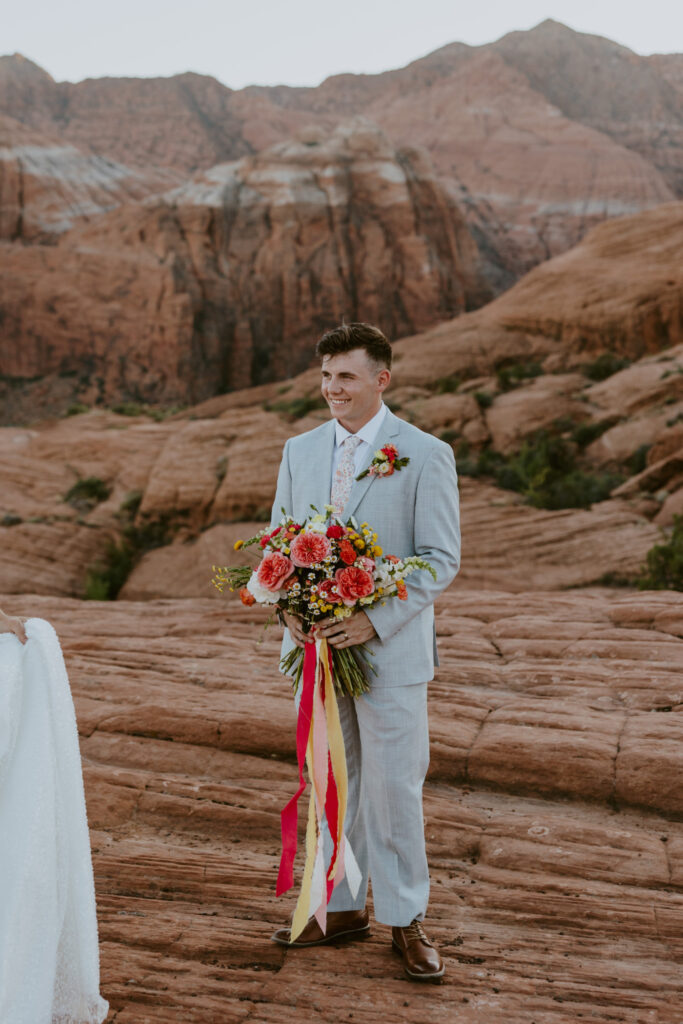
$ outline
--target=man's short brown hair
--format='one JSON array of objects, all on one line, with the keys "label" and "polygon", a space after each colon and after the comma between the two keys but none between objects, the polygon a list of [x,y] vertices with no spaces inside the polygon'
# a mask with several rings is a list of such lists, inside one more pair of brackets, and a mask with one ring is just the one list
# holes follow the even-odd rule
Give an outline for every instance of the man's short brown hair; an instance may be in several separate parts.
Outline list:
[{"label": "man's short brown hair", "polygon": [[347,324],[343,324],[325,333],[318,342],[316,348],[316,353],[321,360],[324,356],[333,356],[359,348],[363,348],[371,361],[386,368],[391,369],[392,357],[391,345],[381,330],[373,325],[366,323],[355,322]]}]

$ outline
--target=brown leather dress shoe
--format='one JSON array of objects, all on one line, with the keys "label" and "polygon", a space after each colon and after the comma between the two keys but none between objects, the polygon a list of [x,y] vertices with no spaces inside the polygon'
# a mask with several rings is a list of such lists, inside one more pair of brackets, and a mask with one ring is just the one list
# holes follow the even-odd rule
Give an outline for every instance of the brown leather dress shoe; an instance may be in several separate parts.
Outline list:
[{"label": "brown leather dress shoe", "polygon": [[272,937],[273,941],[282,945],[293,948],[309,947],[324,944],[342,938],[354,938],[362,937],[369,933],[369,917],[367,909],[341,912],[330,912],[327,916],[327,928],[324,935],[315,917],[311,917],[295,942],[290,942],[290,928],[278,929]]},{"label": "brown leather dress shoe", "polygon": [[436,948],[426,935],[420,921],[415,918],[408,927],[392,927],[392,946],[402,957],[405,974],[412,980],[418,981],[437,982],[444,976],[445,968],[442,960]]}]

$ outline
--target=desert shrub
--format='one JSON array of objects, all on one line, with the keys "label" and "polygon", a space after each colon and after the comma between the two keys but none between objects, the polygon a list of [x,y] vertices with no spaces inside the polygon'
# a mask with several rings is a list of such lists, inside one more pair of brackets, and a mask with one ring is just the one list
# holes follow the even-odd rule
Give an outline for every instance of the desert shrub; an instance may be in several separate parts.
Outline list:
[{"label": "desert shrub", "polygon": [[5,513],[0,520],[0,526],[7,527],[11,527],[16,525],[20,525],[23,521],[21,517],[15,514],[9,513]]},{"label": "desert shrub", "polygon": [[445,441],[446,443],[450,443],[459,437],[459,431],[452,428],[447,428],[441,432],[440,436],[441,440]]},{"label": "desert shrub", "polygon": [[535,361],[530,362],[522,362],[509,364],[501,363],[496,368],[496,372],[499,388],[504,391],[513,389],[521,384],[523,380],[534,378],[543,373],[541,365]]},{"label": "desert shrub", "polygon": [[134,490],[126,494],[119,508],[119,518],[123,518],[131,522],[136,516],[142,501],[142,492],[139,490]]},{"label": "desert shrub", "polygon": [[635,475],[641,473],[647,467],[647,456],[652,444],[643,444],[629,457],[627,464],[631,475]]},{"label": "desert shrub", "polygon": [[91,477],[80,478],[69,490],[64,496],[63,500],[79,511],[89,511],[101,502],[107,499],[111,491],[110,487],[98,477],[90,476]]},{"label": "desert shrub", "polygon": [[90,407],[80,402],[72,402],[67,408],[66,412],[66,416],[69,417],[76,415],[82,414],[90,411]]},{"label": "desert shrub", "polygon": [[457,392],[461,382],[460,378],[455,375],[449,375],[437,379],[434,384],[434,388],[437,394],[452,393]]},{"label": "desert shrub", "polygon": [[676,514],[670,539],[666,543],[654,545],[648,552],[646,558],[646,568],[638,581],[639,589],[667,589],[683,591],[683,516]]},{"label": "desert shrub", "polygon": [[592,381],[598,382],[606,379],[615,373],[627,367],[631,364],[631,360],[625,357],[620,357],[612,352],[604,352],[591,363],[585,364],[581,367],[582,373]]},{"label": "desert shrub", "polygon": [[138,512],[142,498],[141,491],[131,491],[125,497],[118,510],[117,517],[122,525],[119,536],[109,540],[101,557],[87,570],[84,588],[84,598],[90,600],[114,600],[117,596],[135,566],[147,551],[170,543],[171,525],[168,515],[136,524],[134,520]]},{"label": "desert shrub", "polygon": [[590,421],[580,423],[573,428],[571,438],[581,449],[585,448],[609,429],[613,424],[613,420],[608,419],[601,421]]},{"label": "desert shrub", "polygon": [[326,408],[327,404],[320,394],[315,395],[307,395],[292,399],[288,401],[282,400],[272,403],[264,403],[264,409],[283,414],[294,420],[300,419],[304,417],[314,410]]},{"label": "desert shrub", "polygon": [[474,394],[475,399],[482,410],[491,406],[493,402],[493,397],[490,393],[482,391],[476,391]]},{"label": "desert shrub", "polygon": [[127,401],[112,405],[109,410],[121,416],[133,417],[146,416],[157,422],[160,422],[180,412],[185,408],[181,405],[177,405],[165,407],[156,407],[141,403],[131,401]]},{"label": "desert shrub", "polygon": [[135,555],[133,547],[125,537],[117,541],[110,540],[105,549],[103,556],[87,571],[84,592],[85,600],[111,600],[115,599],[132,570],[135,559]]},{"label": "desert shrub", "polygon": [[538,508],[553,509],[587,507],[608,497],[612,490],[623,481],[623,475],[610,472],[588,472],[577,465],[574,447],[563,438],[542,429],[524,441],[518,451],[507,458],[490,448],[483,449],[475,459],[466,454],[458,465],[460,474],[474,476],[491,476],[500,487],[518,492],[523,495],[528,504]]}]

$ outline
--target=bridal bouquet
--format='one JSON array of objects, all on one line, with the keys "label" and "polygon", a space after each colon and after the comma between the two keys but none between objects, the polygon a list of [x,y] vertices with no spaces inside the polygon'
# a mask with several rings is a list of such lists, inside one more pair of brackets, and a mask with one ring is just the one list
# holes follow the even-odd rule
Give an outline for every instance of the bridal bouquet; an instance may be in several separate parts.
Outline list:
[{"label": "bridal bouquet", "polygon": [[[235,543],[236,550],[259,544],[261,556],[258,566],[212,567],[214,585],[222,592],[226,585],[231,590],[239,589],[243,604],[273,605],[300,618],[304,633],[310,633],[318,622],[331,616],[341,619],[391,598],[406,600],[408,595],[405,577],[419,569],[427,570],[436,578],[435,570],[426,560],[416,556],[401,558],[384,554],[375,531],[365,522],[359,525],[352,516],[344,525],[334,514],[332,506],[326,506],[323,514],[312,507],[315,514],[300,523],[285,514],[273,530],[265,529],[247,540]],[[349,648],[330,648],[334,681],[338,692],[356,697],[369,689],[367,673],[374,670],[363,644]],[[304,649],[296,647],[281,660],[281,671],[293,674],[294,690],[298,689],[303,667]]]}]

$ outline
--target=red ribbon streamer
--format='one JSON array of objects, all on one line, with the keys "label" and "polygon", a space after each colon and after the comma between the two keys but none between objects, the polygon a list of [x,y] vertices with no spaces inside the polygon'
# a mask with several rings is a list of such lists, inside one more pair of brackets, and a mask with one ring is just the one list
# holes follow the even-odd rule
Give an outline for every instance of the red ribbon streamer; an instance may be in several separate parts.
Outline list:
[{"label": "red ribbon streamer", "polygon": [[306,786],[304,775],[304,768],[312,721],[313,698],[318,662],[315,643],[307,643],[304,648],[304,655],[302,693],[297,720],[297,734],[296,739],[299,776],[299,789],[281,811],[282,852],[275,894],[279,896],[288,891],[294,884],[293,869],[297,848],[298,801]]}]

